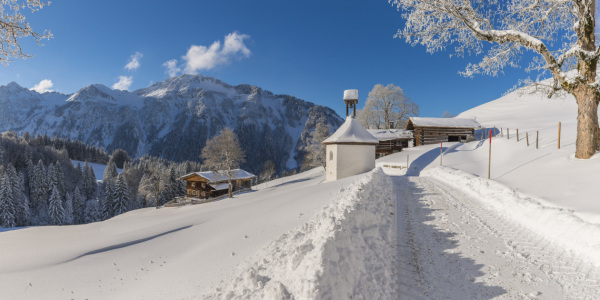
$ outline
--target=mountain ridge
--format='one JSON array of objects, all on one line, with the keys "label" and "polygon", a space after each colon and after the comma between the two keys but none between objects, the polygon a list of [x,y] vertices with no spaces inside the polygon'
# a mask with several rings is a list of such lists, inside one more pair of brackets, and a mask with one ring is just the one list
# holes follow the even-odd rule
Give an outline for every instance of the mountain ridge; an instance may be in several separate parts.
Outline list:
[{"label": "mountain ridge", "polygon": [[55,92],[40,93],[24,88],[14,82],[0,87],[0,131],[12,130],[19,133],[42,134],[74,139],[111,151],[118,148],[124,149],[132,156],[139,157],[145,154],[157,156],[176,161],[197,160],[206,141],[227,126],[237,133],[242,146],[246,151],[247,161],[243,166],[254,172],[259,172],[267,160],[273,160],[279,172],[288,169],[294,169],[301,165],[309,135],[318,122],[324,122],[334,129],[342,123],[342,118],[331,109],[288,95],[278,95],[254,85],[242,84],[232,86],[216,78],[199,75],[183,75],[155,83],[148,87],[132,91],[115,90],[100,84],[91,84],[72,94],[63,94]]}]

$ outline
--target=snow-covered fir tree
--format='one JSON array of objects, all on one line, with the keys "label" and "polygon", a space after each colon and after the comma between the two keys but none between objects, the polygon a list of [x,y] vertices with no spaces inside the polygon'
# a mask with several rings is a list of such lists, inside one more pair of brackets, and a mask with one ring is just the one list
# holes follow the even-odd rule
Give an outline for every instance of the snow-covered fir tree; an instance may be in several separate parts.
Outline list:
[{"label": "snow-covered fir tree", "polygon": [[113,210],[113,215],[118,215],[123,213],[129,210],[131,206],[130,200],[129,188],[127,184],[123,175],[118,175],[115,186],[114,191],[114,195],[112,200]]},{"label": "snow-covered fir tree", "polygon": [[86,200],[92,199],[95,197],[97,189],[97,183],[95,174],[93,168],[86,162],[85,162],[83,170],[83,196],[84,196]]},{"label": "snow-covered fir tree", "polygon": [[5,227],[12,227],[16,226],[13,195],[14,195],[10,181],[7,174],[4,174],[0,181],[0,226]]},{"label": "snow-covered fir tree", "polygon": [[30,194],[30,205],[32,208],[32,214],[35,215],[35,223],[40,224],[44,222],[47,218],[48,208],[48,202],[47,204],[48,195],[46,169],[41,159],[40,159],[37,164],[33,167],[33,171],[30,177],[30,182],[29,186]]},{"label": "snow-covered fir tree", "polygon": [[111,159],[105,169],[103,176],[103,183],[105,183],[108,181],[115,180],[118,175],[118,174],[115,162]]},{"label": "snow-covered fir tree", "polygon": [[73,224],[73,218],[74,220],[73,213],[73,198],[72,196],[68,191],[65,196],[64,205],[64,224]]},{"label": "snow-covered fir tree", "polygon": [[112,180],[107,180],[109,181],[104,182],[104,186],[105,190],[104,195],[104,200],[102,203],[102,219],[108,219],[114,216],[114,205],[113,205],[115,197],[114,186],[114,184]]},{"label": "snow-covered fir tree", "polygon": [[49,193],[50,195],[52,187],[56,187],[62,198],[64,198],[66,194],[66,189],[64,179],[64,173],[58,161],[54,164],[50,164],[48,167],[48,179]]},{"label": "snow-covered fir tree", "polygon": [[65,218],[65,213],[63,205],[63,200],[60,195],[60,192],[58,191],[58,187],[54,186],[51,193],[49,200],[49,212],[50,222],[55,225],[60,225],[64,224]]},{"label": "snow-covered fir tree", "polygon": [[86,223],[96,222],[102,220],[102,206],[98,200],[96,199],[91,199],[86,201],[85,206],[84,213],[84,217],[83,221]]},{"label": "snow-covered fir tree", "polygon": [[9,162],[5,168],[5,175],[7,175],[8,184],[11,186],[13,205],[14,212],[15,222],[18,226],[23,226],[29,224],[29,202],[27,197],[24,192],[23,179],[22,174],[19,174],[11,163]]},{"label": "snow-covered fir tree", "polygon": [[79,187],[76,186],[72,196],[73,210],[73,223],[76,224],[84,223],[84,218],[85,202],[81,195],[79,188]]}]

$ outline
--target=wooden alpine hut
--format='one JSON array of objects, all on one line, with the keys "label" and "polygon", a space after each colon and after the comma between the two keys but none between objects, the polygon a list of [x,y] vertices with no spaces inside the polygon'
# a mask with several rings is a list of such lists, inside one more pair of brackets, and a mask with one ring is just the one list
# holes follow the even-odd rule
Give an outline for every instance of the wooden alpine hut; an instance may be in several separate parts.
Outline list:
[{"label": "wooden alpine hut", "polygon": [[409,147],[409,141],[413,140],[413,136],[412,131],[407,130],[403,129],[367,129],[367,131],[377,139],[379,143],[376,147],[376,158],[402,151],[403,148]]},{"label": "wooden alpine hut", "polygon": [[[205,199],[222,195],[228,193],[228,178],[225,171],[216,172],[208,171],[196,172],[185,175],[178,179],[186,181],[186,193],[187,197]],[[241,169],[232,170],[232,190],[250,189],[252,180],[256,176],[253,174]]]},{"label": "wooden alpine hut", "polygon": [[436,118],[410,117],[406,129],[413,131],[414,141],[414,146],[440,143],[441,142],[466,142],[469,138],[469,137],[474,135],[474,130],[482,127],[475,119],[465,118]]}]

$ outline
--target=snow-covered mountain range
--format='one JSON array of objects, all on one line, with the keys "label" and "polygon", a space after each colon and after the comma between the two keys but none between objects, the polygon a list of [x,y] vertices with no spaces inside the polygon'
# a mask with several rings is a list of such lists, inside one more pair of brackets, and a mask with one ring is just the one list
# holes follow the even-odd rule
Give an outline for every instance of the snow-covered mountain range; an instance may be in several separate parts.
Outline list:
[{"label": "snow-covered mountain range", "polygon": [[207,139],[215,135],[224,127],[230,127],[236,132],[247,155],[247,162],[243,167],[255,172],[260,171],[266,160],[273,160],[279,171],[295,168],[303,162],[304,150],[309,134],[320,121],[327,123],[334,130],[344,121],[332,109],[314,104],[288,95],[276,95],[259,87],[244,84],[232,86],[214,78],[197,75],[182,75],[154,84],[149,87],[131,92],[111,89],[101,84],[95,84],[85,87],[73,94],[67,95],[54,92],[41,94],[20,86],[13,82],[0,87],[0,131],[13,130],[19,133],[44,134],[74,139],[105,148],[109,152],[118,148],[125,149],[132,157],[148,154],[176,161],[197,160]]}]

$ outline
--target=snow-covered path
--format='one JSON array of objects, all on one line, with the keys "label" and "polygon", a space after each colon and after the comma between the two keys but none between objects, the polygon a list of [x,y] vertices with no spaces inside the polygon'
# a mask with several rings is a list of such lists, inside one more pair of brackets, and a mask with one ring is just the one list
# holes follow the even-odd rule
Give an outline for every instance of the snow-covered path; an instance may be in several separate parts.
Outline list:
[{"label": "snow-covered path", "polygon": [[397,191],[398,247],[399,299],[488,299],[492,298],[529,299],[600,299],[600,271],[593,265],[571,254],[522,226],[504,218],[481,203],[457,189],[430,177],[392,176]]}]

